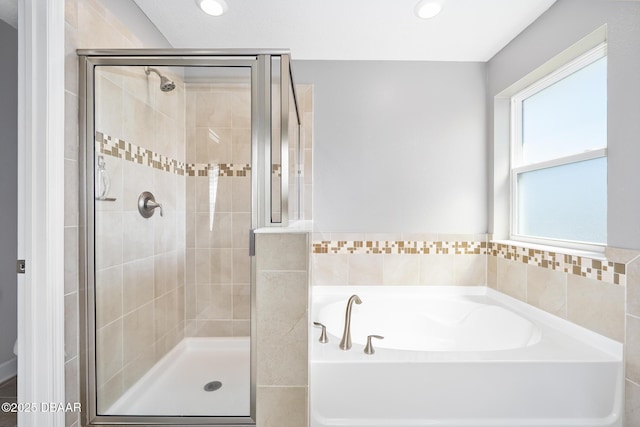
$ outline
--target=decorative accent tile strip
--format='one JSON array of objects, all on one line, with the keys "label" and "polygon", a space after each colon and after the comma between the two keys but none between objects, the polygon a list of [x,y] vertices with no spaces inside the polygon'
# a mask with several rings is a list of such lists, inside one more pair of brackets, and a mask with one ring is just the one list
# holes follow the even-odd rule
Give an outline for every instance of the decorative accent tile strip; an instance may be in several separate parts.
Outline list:
[{"label": "decorative accent tile strip", "polygon": [[324,240],[312,242],[312,254],[409,254],[428,255],[489,255],[579,276],[620,285],[626,285],[626,264],[598,260],[585,257],[568,255],[504,244],[470,241],[432,241],[372,240]]},{"label": "decorative accent tile strip", "polygon": [[487,242],[461,241],[389,241],[357,240],[348,241],[344,240],[338,241],[317,241],[312,243],[312,253],[317,254],[421,254],[426,255],[435,254],[439,255],[456,254],[464,254],[487,255]]},{"label": "decorative accent tile strip", "polygon": [[[208,176],[214,164],[206,163],[184,163],[133,144],[104,134],[100,132],[96,132],[96,147],[100,153],[125,160],[144,165],[160,170],[183,176]],[[251,170],[251,164],[233,164],[221,163],[219,166],[219,176],[234,177],[246,177]]]},{"label": "decorative accent tile strip", "polygon": [[608,261],[595,260],[590,258],[563,254],[497,243],[489,243],[489,254],[498,257],[540,267],[606,282],[621,285],[626,285],[626,268],[625,264]]}]

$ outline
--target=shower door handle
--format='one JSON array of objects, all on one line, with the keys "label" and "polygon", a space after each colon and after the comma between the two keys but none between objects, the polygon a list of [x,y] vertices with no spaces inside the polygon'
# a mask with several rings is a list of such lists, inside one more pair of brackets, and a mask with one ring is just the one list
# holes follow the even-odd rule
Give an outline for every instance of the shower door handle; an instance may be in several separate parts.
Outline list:
[{"label": "shower door handle", "polygon": [[255,229],[250,229],[249,232],[249,256],[255,256]]}]

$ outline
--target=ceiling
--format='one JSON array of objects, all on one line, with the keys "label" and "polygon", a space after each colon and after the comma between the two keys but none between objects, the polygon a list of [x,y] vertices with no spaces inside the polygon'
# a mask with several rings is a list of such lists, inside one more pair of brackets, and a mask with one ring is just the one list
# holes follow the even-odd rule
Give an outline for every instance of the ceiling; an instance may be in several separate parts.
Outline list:
[{"label": "ceiling", "polygon": [[[487,61],[552,5],[556,0],[444,0],[443,11],[435,18],[424,20],[417,18],[413,12],[417,0],[227,0],[229,11],[221,17],[212,17],[201,12],[194,0],[130,0],[135,2],[174,47],[209,48],[253,48],[258,49],[287,48],[291,50],[293,59],[316,60],[414,60],[437,61]],[[17,0],[0,0],[0,18],[17,28]]]},{"label": "ceiling", "polygon": [[209,48],[254,48],[258,49],[287,48],[291,50],[293,59],[314,60],[414,60],[437,61],[487,61],[552,5],[556,0],[445,0],[442,12],[434,18],[423,20],[416,17],[413,11],[418,0],[227,0],[228,12],[220,17],[208,16],[199,9],[194,0],[134,0],[174,47]]}]

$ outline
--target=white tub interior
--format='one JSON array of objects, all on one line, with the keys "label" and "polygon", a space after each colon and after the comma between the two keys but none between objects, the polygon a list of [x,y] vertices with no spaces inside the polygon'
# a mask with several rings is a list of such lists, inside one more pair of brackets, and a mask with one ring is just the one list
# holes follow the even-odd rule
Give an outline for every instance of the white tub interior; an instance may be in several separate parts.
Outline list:
[{"label": "white tub interior", "polygon": [[[248,337],[234,338],[199,338],[192,337],[184,339],[127,391],[107,410],[105,415],[201,416],[245,416],[249,414],[250,400],[249,390],[250,378],[250,342]],[[204,391],[205,384],[218,380],[223,385],[215,391]]]},{"label": "white tub interior", "polygon": [[[311,344],[310,387],[311,427],[346,426],[352,427],[387,426],[400,427],[431,426],[464,427],[558,427],[581,426],[622,427],[623,376],[621,344],[563,320],[485,287],[336,287],[314,287],[312,297],[312,322],[322,315],[330,315],[325,321],[337,323],[329,328],[329,344],[318,343],[319,328],[310,329]],[[379,298],[393,306],[400,300],[401,308],[429,300],[436,303],[424,306],[432,310],[431,321],[454,327],[472,319],[472,313],[495,307],[513,314],[494,318],[497,323],[486,322],[487,330],[476,329],[479,341],[495,339],[510,330],[509,320],[524,319],[535,332],[524,345],[493,347],[473,344],[473,339],[461,347],[436,345],[434,350],[402,350],[396,345],[384,346],[387,334],[395,334],[398,326],[406,325],[410,339],[420,331],[410,325],[420,322],[409,310],[384,314],[384,310],[358,319],[355,305],[352,317],[353,328],[363,328],[366,334],[383,334],[385,339],[373,342],[377,353],[370,355],[364,354],[359,329],[352,350],[339,350],[347,298],[357,293],[363,302],[359,309]],[[450,301],[460,301],[451,314],[438,313]],[[331,304],[343,308],[323,312]],[[407,316],[402,322],[393,318]]]},{"label": "white tub interior", "polygon": [[[475,299],[470,295],[418,295],[408,298],[404,295],[379,295],[368,293],[364,303],[352,306],[351,334],[353,343],[365,345],[367,336],[373,334],[384,336],[383,340],[375,342],[376,347],[404,350],[427,351],[485,351],[502,350],[530,346],[540,341],[541,331],[534,323],[501,306],[487,303],[479,298]],[[326,325],[328,333],[336,337],[340,337],[344,327],[345,302],[341,299],[327,304],[319,308],[314,319]]]}]

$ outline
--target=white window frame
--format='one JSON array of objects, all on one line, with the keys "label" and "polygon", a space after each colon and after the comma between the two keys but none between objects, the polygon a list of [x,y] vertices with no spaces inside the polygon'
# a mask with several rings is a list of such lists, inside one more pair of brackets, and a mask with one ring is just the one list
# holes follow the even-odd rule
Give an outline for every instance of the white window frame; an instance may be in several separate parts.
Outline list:
[{"label": "white window frame", "polygon": [[523,159],[522,144],[522,104],[524,100],[549,87],[568,76],[593,63],[607,55],[607,44],[603,42],[597,46],[522,90],[511,97],[510,140],[511,157],[510,162],[510,240],[532,243],[536,244],[603,253],[606,247],[606,243],[588,243],[576,241],[530,236],[518,234],[518,190],[517,179],[519,174],[564,165],[600,158],[607,158],[607,146],[582,152],[575,153],[536,163],[525,163]]}]

